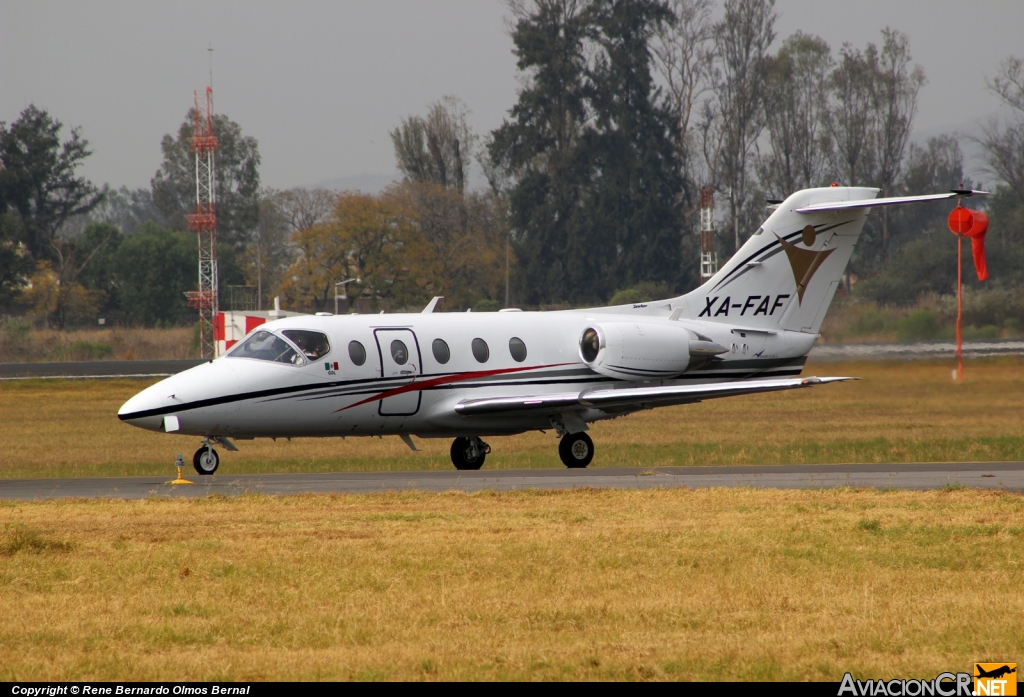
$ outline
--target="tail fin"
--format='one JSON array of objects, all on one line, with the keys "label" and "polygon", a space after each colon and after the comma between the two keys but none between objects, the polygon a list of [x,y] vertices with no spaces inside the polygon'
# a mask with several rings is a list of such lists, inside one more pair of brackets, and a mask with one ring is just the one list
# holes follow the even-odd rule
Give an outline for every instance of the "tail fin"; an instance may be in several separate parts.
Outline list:
[{"label": "tail fin", "polygon": [[683,315],[695,319],[745,325],[753,329],[781,329],[817,333],[851,256],[870,207],[802,212],[796,210],[814,205],[874,198],[879,190],[871,188],[830,187],[798,191],[779,205],[762,226],[715,275],[699,288],[672,301],[675,306],[684,308]]}]

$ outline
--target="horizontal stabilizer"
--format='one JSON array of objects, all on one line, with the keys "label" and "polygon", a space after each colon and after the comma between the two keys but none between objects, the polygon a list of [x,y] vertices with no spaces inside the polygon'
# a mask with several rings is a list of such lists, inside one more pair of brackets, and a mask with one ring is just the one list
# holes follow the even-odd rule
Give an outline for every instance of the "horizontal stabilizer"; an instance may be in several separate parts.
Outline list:
[{"label": "horizontal stabilizer", "polygon": [[905,196],[830,202],[810,205],[795,209],[796,213],[810,213],[837,210],[844,210],[862,208],[871,208],[879,206],[898,205],[967,197],[979,195],[989,195],[990,192],[970,190],[952,190],[947,193],[912,196]]},{"label": "horizontal stabilizer", "polygon": [[461,401],[455,407],[455,412],[465,416],[476,416],[529,411],[550,412],[569,411],[591,408],[599,409],[628,407],[643,408],[695,402],[715,398],[802,388],[833,382],[856,380],[851,377],[809,377],[786,379],[757,379],[735,382],[687,385],[677,385],[616,389],[597,389],[574,393],[566,393],[538,396],[503,397]]}]

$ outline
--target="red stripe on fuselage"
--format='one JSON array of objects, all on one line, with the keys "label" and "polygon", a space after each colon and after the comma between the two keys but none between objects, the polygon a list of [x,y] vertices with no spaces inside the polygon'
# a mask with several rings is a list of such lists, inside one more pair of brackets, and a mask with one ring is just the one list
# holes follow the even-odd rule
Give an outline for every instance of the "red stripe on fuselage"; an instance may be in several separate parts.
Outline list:
[{"label": "red stripe on fuselage", "polygon": [[471,372],[419,381],[414,380],[410,383],[381,393],[334,411],[335,413],[393,396],[413,391],[428,389],[436,386],[455,383],[472,379],[489,377],[497,375],[572,365],[571,363],[562,363],[539,366],[512,368]]}]

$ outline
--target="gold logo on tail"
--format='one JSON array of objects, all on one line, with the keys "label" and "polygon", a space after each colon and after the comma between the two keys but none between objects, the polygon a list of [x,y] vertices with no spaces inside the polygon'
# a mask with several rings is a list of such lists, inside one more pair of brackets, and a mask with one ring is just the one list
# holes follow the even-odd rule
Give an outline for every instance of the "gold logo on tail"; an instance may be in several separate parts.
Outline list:
[{"label": "gold logo on tail", "polygon": [[[786,254],[792,269],[797,288],[798,300],[801,304],[806,287],[817,270],[836,249],[813,251],[798,248],[776,235]],[[816,235],[814,227],[808,224],[803,231],[802,241],[809,247],[814,242]]]}]

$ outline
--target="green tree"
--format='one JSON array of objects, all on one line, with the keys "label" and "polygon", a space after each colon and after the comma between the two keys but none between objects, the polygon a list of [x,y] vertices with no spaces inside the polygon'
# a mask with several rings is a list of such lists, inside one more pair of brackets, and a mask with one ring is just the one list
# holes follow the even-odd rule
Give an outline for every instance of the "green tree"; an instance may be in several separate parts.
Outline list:
[{"label": "green tree", "polygon": [[519,297],[529,305],[565,301],[576,303],[605,301],[617,287],[641,280],[663,281],[675,288],[679,279],[680,222],[677,209],[683,186],[679,173],[678,120],[663,103],[651,77],[651,39],[658,26],[674,17],[664,3],[651,0],[593,0],[587,3],[568,0],[540,0],[520,8],[512,34],[520,70],[529,77],[505,123],[492,133],[488,149],[491,167],[504,173],[518,267],[516,278]]},{"label": "green tree", "polygon": [[1019,247],[1024,238],[1024,61],[1011,55],[1000,65],[999,74],[987,85],[1011,110],[1012,115],[1004,126],[993,119],[983,126],[983,138],[976,140],[983,148],[987,174],[993,177],[1000,183],[992,202],[992,224],[990,238],[994,236],[1003,252]]},{"label": "green tree", "polygon": [[59,260],[59,240],[55,234],[70,217],[91,211],[103,200],[103,193],[83,177],[76,176],[75,171],[91,153],[78,128],[71,128],[69,140],[61,141],[62,123],[34,105],[29,105],[9,127],[0,122],[0,214],[12,211],[20,215],[23,232],[22,239],[29,253],[37,260]]},{"label": "green tree", "polygon": [[[661,282],[674,289],[679,287],[680,269],[681,218],[677,206],[684,186],[679,167],[678,122],[654,85],[651,69],[651,39],[658,26],[675,18],[663,3],[652,0],[601,0],[594,5],[595,39],[604,51],[597,55],[588,85],[594,127],[586,131],[581,142],[598,175],[594,177],[588,197],[590,233],[610,246],[589,252],[608,264],[602,271],[598,298],[606,300],[616,288],[644,281]],[[578,240],[575,258],[588,256],[587,240]]]},{"label": "green tree", "polygon": [[291,192],[281,192],[269,190],[263,193],[260,202],[260,215],[259,224],[254,232],[250,243],[246,246],[244,254],[247,282],[257,289],[257,309],[264,309],[264,301],[275,296],[278,292],[287,269],[292,262],[293,250],[289,241],[293,231],[289,206],[294,201],[295,189]]},{"label": "green tree", "polygon": [[716,27],[716,52],[719,58],[718,69],[719,79],[715,87],[716,98],[711,112],[721,124],[718,129],[720,145],[716,149],[717,162],[710,168],[716,173],[715,187],[726,189],[729,203],[729,226],[733,228],[734,250],[742,244],[740,229],[752,226],[744,218],[743,212],[750,196],[751,162],[754,147],[764,127],[764,111],[760,96],[763,89],[769,48],[775,37],[774,24],[777,16],[774,10],[774,0],[726,0],[724,17]]},{"label": "green tree", "polygon": [[7,314],[12,310],[33,272],[35,265],[31,255],[23,242],[23,226],[21,218],[15,212],[0,213],[0,313]]},{"label": "green tree", "polygon": [[163,326],[187,324],[195,319],[195,311],[188,307],[184,292],[196,288],[196,243],[194,234],[183,232],[172,232],[151,222],[142,223],[134,235],[124,238],[113,257],[113,282],[117,284],[125,322],[141,326]]},{"label": "green tree", "polygon": [[446,96],[442,100],[431,105],[426,118],[413,115],[403,120],[401,125],[390,134],[393,142],[398,167],[410,182],[433,183],[446,188],[464,189],[472,154],[476,144],[476,139],[468,125],[467,119],[468,111],[463,103],[454,96]]},{"label": "green tree", "polygon": [[132,235],[138,226],[147,221],[166,227],[166,221],[154,202],[151,188],[129,189],[123,185],[120,189],[108,191],[104,200],[97,208],[88,215],[89,222],[99,222],[114,225],[123,235]]},{"label": "green tree", "polygon": [[833,145],[834,168],[846,186],[868,185],[872,178],[873,165],[869,162],[872,154],[869,141],[872,131],[872,114],[869,108],[878,58],[876,47],[871,43],[864,52],[845,43],[839,51],[839,61],[829,77],[830,99],[825,124]]},{"label": "green tree", "polygon": [[[873,137],[870,141],[874,148],[873,160],[876,165],[874,184],[881,189],[881,197],[892,196],[899,181],[916,110],[918,92],[925,82],[924,70],[918,65],[910,66],[909,38],[905,34],[887,27],[882,31],[883,41],[877,65],[877,74],[873,82],[872,106],[875,125]],[[886,256],[889,243],[889,207],[883,207],[881,213],[881,256]]]},{"label": "green tree", "polygon": [[758,161],[759,180],[763,189],[776,198],[784,198],[798,189],[824,185],[828,167],[828,147],[822,133],[822,124],[827,96],[827,80],[833,62],[829,45],[819,37],[807,35],[799,31],[784,41],[778,53],[767,61],[766,83],[762,92],[769,149]]},{"label": "green tree", "polygon": [[[944,192],[961,186],[972,187],[974,182],[964,176],[963,155],[957,139],[952,134],[929,138],[923,145],[914,143],[909,146],[903,173],[897,192],[908,195]],[[896,207],[889,219],[891,253],[903,245],[927,235],[950,235],[946,221],[951,206],[948,202],[930,203]]]},{"label": "green tree", "polygon": [[517,297],[529,304],[568,300],[593,299],[601,294],[601,270],[586,265],[593,252],[585,250],[580,258],[580,247],[587,247],[588,231],[581,209],[583,196],[590,179],[590,170],[580,152],[579,141],[589,113],[584,87],[587,66],[585,43],[592,26],[583,0],[538,0],[532,6],[519,8],[512,34],[519,71],[529,77],[504,124],[492,133],[488,150],[493,169],[508,178],[509,215],[518,264],[516,277]]},{"label": "green tree", "polygon": [[82,234],[72,241],[82,257],[88,259],[77,279],[80,284],[91,291],[97,291],[101,294],[98,300],[98,310],[104,316],[114,318],[120,314],[120,292],[116,282],[117,266],[117,254],[123,238],[118,228],[108,223],[94,222],[87,225]]}]

